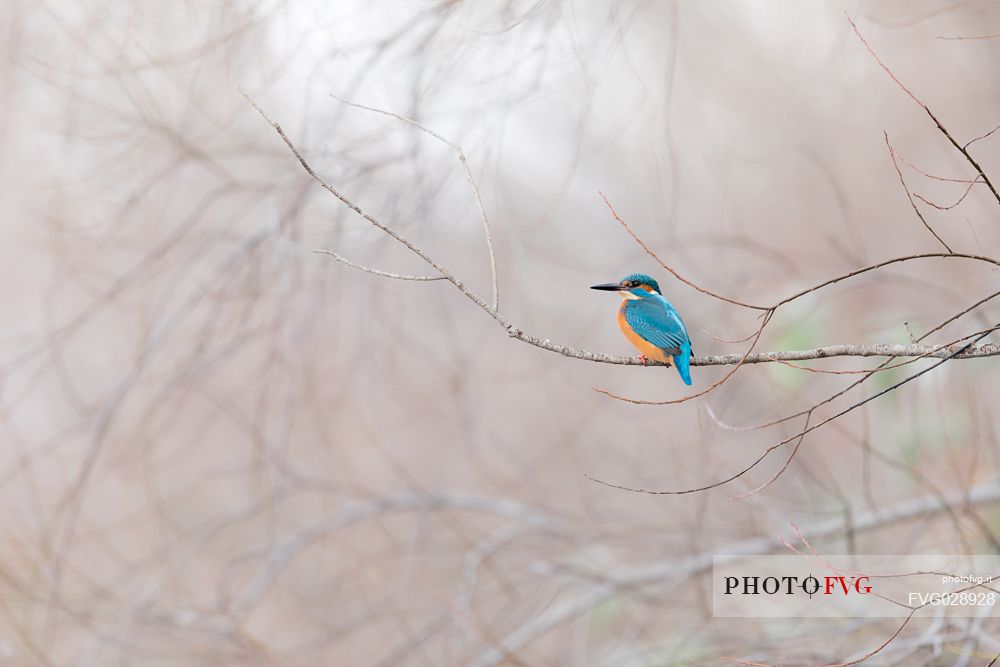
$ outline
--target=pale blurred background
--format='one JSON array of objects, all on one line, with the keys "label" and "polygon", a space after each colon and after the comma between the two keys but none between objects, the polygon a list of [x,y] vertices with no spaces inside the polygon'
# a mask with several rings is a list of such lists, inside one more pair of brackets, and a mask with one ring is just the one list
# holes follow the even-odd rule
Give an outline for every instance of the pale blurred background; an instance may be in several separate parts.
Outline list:
[{"label": "pale blurred background", "polygon": [[[881,70],[850,29],[848,15],[897,75],[963,143],[1000,124],[1000,39],[951,40],[1000,32],[1000,7],[985,1],[437,2],[344,0],[336,3],[228,0],[170,3],[8,0],[0,3],[0,322],[0,665],[722,665],[728,656],[785,666],[857,660],[890,638],[899,620],[796,621],[712,619],[709,572],[685,560],[749,549],[787,553],[775,537],[794,539],[793,521],[826,553],[990,553],[1000,545],[1000,506],[976,501],[889,521],[880,511],[923,499],[956,498],[997,478],[999,364],[993,359],[955,361],[809,435],[783,476],[751,496],[787,459],[787,447],[730,485],[685,496],[652,496],[608,488],[585,477],[656,489],[680,489],[724,479],[803,426],[801,419],[756,432],[722,427],[747,426],[803,410],[859,376],[811,373],[775,364],[745,367],[712,394],[674,406],[640,406],[612,400],[593,388],[657,401],[686,395],[674,371],[576,361],[517,342],[446,282],[402,282],[376,277],[310,251],[322,247],[379,270],[426,275],[432,270],[315,185],[236,88],[241,87],[277,121],[326,179],[488,297],[490,273],[478,209],[453,151],[403,122],[340,104],[333,95],[412,117],[464,148],[496,236],[501,312],[527,333],[591,351],[632,354],[614,320],[616,299],[587,289],[637,270],[654,274],[689,326],[698,355],[741,352],[758,314],[713,299],[668,276],[610,216],[599,190],[663,259],[704,288],[765,306],[815,283],[889,257],[943,250],[914,215],[885,146],[932,175],[966,180],[975,174],[917,105]],[[922,259],[839,283],[780,309],[758,345],[761,350],[801,349],[841,343],[907,343],[906,320],[916,336],[1000,288],[1000,272],[972,262]],[[916,619],[866,665],[985,665],[1000,648],[1000,622]],[[928,221],[956,252],[1000,255],[1000,215],[989,190],[977,185],[961,204],[947,212],[920,204]],[[962,195],[964,184],[930,179],[900,162],[910,189],[947,207]],[[987,304],[928,339],[941,344],[1000,321],[1000,304]],[[878,376],[815,415],[820,420],[929,364],[924,361]],[[1000,177],[1000,132],[970,148],[986,172]],[[822,369],[872,369],[878,359],[838,359],[803,364]],[[702,391],[729,369],[697,367],[693,389]]]}]

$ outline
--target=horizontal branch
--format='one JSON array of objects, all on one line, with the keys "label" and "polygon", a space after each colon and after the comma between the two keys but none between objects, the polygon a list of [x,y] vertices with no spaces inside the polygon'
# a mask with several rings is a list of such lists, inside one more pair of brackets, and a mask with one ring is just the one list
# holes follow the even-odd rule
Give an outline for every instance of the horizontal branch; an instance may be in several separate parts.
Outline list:
[{"label": "horizontal branch", "polygon": [[[438,276],[402,276],[375,271],[351,262],[346,262],[358,268],[389,277],[429,281],[439,277],[451,284],[498,323],[511,338],[566,357],[602,363],[625,365],[645,365],[641,358],[620,356],[598,353],[562,345],[527,333],[512,323],[482,297],[441,264],[400,234],[364,211],[355,203],[321,177],[305,159],[278,123],[271,119],[242,89],[238,91],[275,131],[307,174],[323,188],[334,196],[365,220],[405,247],[434,269]],[[691,358],[691,366],[734,365],[807,360],[837,356],[880,357],[921,357],[946,358],[961,348],[961,343],[953,346],[895,345],[841,345],[811,350],[721,355]],[[1000,266],[1000,260],[984,256],[949,252],[945,253],[929,253],[892,258],[831,279],[785,298],[770,307],[758,307],[740,303],[693,286],[701,291],[726,301],[756,309],[764,309],[768,317],[781,306],[824,287],[888,265],[919,259],[940,258],[973,260]],[[980,346],[973,346],[952,358],[965,359],[1000,355],[1000,346],[992,343]],[[649,362],[649,365],[663,365],[658,362]],[[760,335],[763,325],[755,335]],[[614,214],[623,225],[623,220]]]},{"label": "horizontal branch", "polygon": [[[964,345],[960,343],[952,346],[909,344],[837,345],[806,350],[752,353],[744,359],[744,354],[719,355],[693,358],[690,364],[695,366],[728,365],[738,364],[742,359],[744,364],[790,361],[797,361],[847,356],[852,357],[912,357],[945,358]],[[1000,344],[991,343],[973,347],[951,358],[962,359],[995,356],[1000,355]]]},{"label": "horizontal branch", "polygon": [[[694,356],[691,360],[691,366],[735,365],[741,363],[750,364],[821,359],[833,357],[911,357],[944,358],[962,347],[964,343],[958,343],[949,346],[937,345],[903,344],[837,345],[805,350],[751,353],[744,358],[744,354],[740,353],[722,355]],[[553,344],[546,339],[537,339],[511,327],[508,334],[530,344],[573,358],[611,364],[660,366],[665,364],[650,360],[645,363],[639,357],[611,355],[591,352],[570,347]],[[1000,344],[989,343],[973,347],[951,358],[964,359],[1000,356]]]}]

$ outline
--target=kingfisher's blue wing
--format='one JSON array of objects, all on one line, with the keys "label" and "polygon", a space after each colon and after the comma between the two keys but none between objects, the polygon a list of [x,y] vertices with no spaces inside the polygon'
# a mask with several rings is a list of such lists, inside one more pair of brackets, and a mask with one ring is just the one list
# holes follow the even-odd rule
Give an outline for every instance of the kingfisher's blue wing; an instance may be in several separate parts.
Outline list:
[{"label": "kingfisher's blue wing", "polygon": [[625,318],[630,327],[640,336],[650,343],[672,354],[679,354],[686,350],[690,350],[690,340],[685,326],[678,313],[668,301],[659,295],[652,294],[639,300],[628,300],[625,309]]}]

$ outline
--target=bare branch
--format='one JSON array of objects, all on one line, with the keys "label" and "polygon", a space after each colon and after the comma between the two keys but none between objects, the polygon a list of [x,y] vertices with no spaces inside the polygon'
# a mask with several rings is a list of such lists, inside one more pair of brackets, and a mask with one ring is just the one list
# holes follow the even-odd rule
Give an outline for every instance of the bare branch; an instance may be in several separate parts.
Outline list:
[{"label": "bare branch", "polygon": [[[918,218],[925,227],[949,253],[953,251],[947,244],[928,223],[919,209],[910,190],[906,185],[905,180],[897,162],[895,152],[889,140],[886,132],[884,134],[885,141],[894,168],[910,204]],[[970,191],[973,184],[969,184]]]},{"label": "bare branch", "polygon": [[[772,445],[766,449],[753,461],[735,473],[721,480],[700,486],[676,490],[652,490],[611,483],[586,475],[588,479],[603,485],[629,491],[654,495],[682,495],[709,490],[723,486],[741,477],[756,467],[774,451],[831,422],[935,369],[966,351],[971,349],[981,340],[1000,327],[999,322],[949,354],[936,363],[908,376],[862,400],[856,402],[812,426],[805,427],[799,432]],[[812,412],[821,403],[807,411]]]},{"label": "bare branch", "polygon": [[955,350],[964,346],[931,346],[916,344],[839,345],[824,347],[808,350],[774,352],[770,353],[762,352],[749,355],[744,359],[743,355],[735,354],[700,357],[692,359],[692,365],[706,366],[711,365],[730,365],[738,363],[750,364],[780,361],[797,361],[845,356],[856,357],[916,357],[965,359],[1000,355],[1000,344],[991,343],[965,349],[962,353],[952,355]]},{"label": "bare branch", "polygon": [[868,51],[878,64],[902,90],[928,114],[939,130],[964,157],[977,172],[990,189],[999,205],[1000,203],[1000,194],[976,160],[968,153],[967,146],[973,142],[963,145],[959,144],[952,135],[938,119],[928,106],[924,103],[902,83],[881,59],[863,36],[849,15],[847,19],[855,33]]},{"label": "bare branch", "polygon": [[808,431],[810,421],[813,415],[814,409],[812,409],[807,412],[804,425],[800,435],[788,457],[775,473],[762,484],[747,492],[738,495],[733,498],[735,500],[744,500],[764,490],[779,478],[787,469],[795,457],[801,446]]},{"label": "bare branch", "polygon": [[932,201],[918,193],[914,193],[914,196],[929,205],[939,210],[946,211],[954,208],[964,201],[974,186],[981,181],[974,181],[969,183],[965,190],[958,200],[949,205],[940,205],[933,201]]},{"label": "bare branch", "polygon": [[332,251],[323,249],[313,249],[314,253],[330,255],[340,262],[357,269],[379,276],[393,279],[409,281],[430,281],[445,280],[445,276],[423,276],[407,275],[392,273],[370,268],[352,261]]},{"label": "bare branch", "polygon": [[894,264],[901,263],[917,259],[938,258],[951,258],[966,259],[991,264],[1000,267],[1000,260],[987,256],[952,252],[950,253],[926,253],[893,258],[886,260],[861,268],[822,282],[814,286],[796,293],[777,302],[773,307],[775,309],[779,307],[817,290],[853,277]]},{"label": "bare branch", "polygon": [[987,138],[999,130],[1000,130],[1000,124],[999,124],[990,130],[982,135],[978,136],[966,143],[963,147],[968,148],[971,144],[981,140]]},{"label": "bare branch", "polygon": [[963,183],[963,184],[974,183],[983,183],[978,175],[973,178],[960,178],[948,177],[932,174],[928,172],[904,157],[897,152],[897,156],[901,160],[914,171],[932,180],[944,182]]},{"label": "bare branch", "polygon": [[[724,428],[728,430],[741,431],[757,430],[777,425],[807,414],[812,410],[832,402],[852,389],[860,385],[877,372],[888,369],[891,362],[891,357],[872,370],[863,377],[853,382],[809,408],[786,416],[770,420],[764,423],[740,427],[728,425],[721,423],[710,409],[710,417]],[[995,291],[947,318],[917,338],[913,343],[919,343],[938,331],[1000,295],[1000,291]]]},{"label": "bare branch", "polygon": [[682,403],[700,397],[713,391],[731,378],[739,369],[755,348],[774,311],[767,312],[750,345],[742,355],[736,355],[735,367],[721,378],[702,391],[687,395],[681,398],[661,401],[650,401],[630,398],[616,394],[606,390],[598,389],[596,391],[614,399],[635,404],[652,405],[666,405]]},{"label": "bare branch", "polygon": [[937,39],[944,40],[985,40],[989,39],[1000,38],[1000,33],[991,33],[993,34],[988,34],[976,36],[938,36]]},{"label": "bare branch", "polygon": [[467,180],[473,192],[481,216],[490,263],[493,295],[491,308],[494,312],[498,310],[499,300],[499,282],[492,234],[488,218],[477,183],[472,173],[467,159],[462,149],[457,145],[413,119],[385,110],[367,106],[343,99],[335,95],[330,96],[346,105],[388,116],[403,121],[428,134],[451,148],[455,151],[463,168]]},{"label": "bare branch", "polygon": [[[845,662],[821,665],[816,667],[850,667],[865,661],[882,651],[892,642],[896,639],[913,617],[916,612],[916,610],[910,612],[910,613],[890,636],[880,645],[858,658]],[[749,661],[736,658],[725,658],[728,660],[733,660],[739,664],[751,667],[779,667],[781,666],[768,663]]]},{"label": "bare branch", "polygon": [[631,228],[618,214],[613,206],[605,195],[599,192],[601,197],[618,223],[625,229],[647,254],[654,258],[662,267],[680,281],[700,292],[722,301],[756,310],[767,311],[772,309],[765,306],[754,305],[721,295],[704,288],[685,278],[669,265],[662,260]]}]

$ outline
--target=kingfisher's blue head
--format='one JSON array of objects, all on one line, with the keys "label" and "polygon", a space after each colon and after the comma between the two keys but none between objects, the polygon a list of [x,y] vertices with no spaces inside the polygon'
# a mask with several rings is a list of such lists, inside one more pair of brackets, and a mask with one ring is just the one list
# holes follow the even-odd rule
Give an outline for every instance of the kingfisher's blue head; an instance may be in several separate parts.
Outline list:
[{"label": "kingfisher's blue head", "polygon": [[650,293],[661,294],[659,286],[656,280],[645,274],[635,273],[627,276],[618,282],[591,286],[591,289],[607,291],[614,291],[619,292],[627,298],[642,298]]}]

